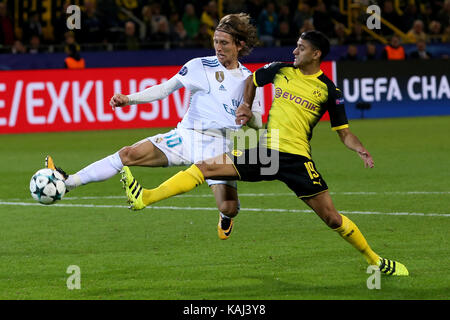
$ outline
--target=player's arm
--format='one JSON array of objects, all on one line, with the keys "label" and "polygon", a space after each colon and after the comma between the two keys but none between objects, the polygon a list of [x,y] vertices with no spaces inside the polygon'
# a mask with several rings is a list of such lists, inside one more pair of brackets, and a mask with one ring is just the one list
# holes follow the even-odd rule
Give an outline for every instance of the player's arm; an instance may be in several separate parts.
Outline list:
[{"label": "player's arm", "polygon": [[246,124],[248,126],[254,129],[259,129],[263,128],[262,115],[261,113],[252,111],[252,115],[250,119]]},{"label": "player's arm", "polygon": [[[253,123],[255,120],[255,116],[251,109],[256,92],[256,87],[253,82],[253,75],[251,75],[245,80],[244,96],[243,103],[237,108],[236,113],[236,124],[243,125],[248,124],[249,126],[253,117]],[[261,122],[262,125],[262,119]]]},{"label": "player's arm", "polygon": [[267,84],[272,83],[275,76],[281,67],[283,67],[285,64],[279,62],[275,62],[265,66],[261,68],[256,71],[246,79],[244,93],[244,99],[242,104],[237,108],[236,113],[236,124],[248,125],[253,127],[262,128],[262,118],[261,114],[252,111],[252,106],[255,98],[256,92],[256,87],[261,87]]},{"label": "player's arm", "polygon": [[252,115],[250,119],[246,124],[248,126],[252,128],[257,130],[263,128],[262,115],[264,111],[264,107],[262,104],[263,88],[257,88],[251,109]]},{"label": "player's arm", "polygon": [[236,113],[236,124],[245,125],[255,129],[259,129],[263,127],[262,118],[262,114],[256,111],[252,111],[252,107],[256,93],[256,86],[254,86],[252,78],[254,76],[249,76],[245,82],[244,97],[244,102],[237,108]]},{"label": "player's arm", "polygon": [[128,95],[118,93],[114,94],[110,101],[110,104],[113,108],[118,107],[123,107],[129,105],[139,104],[151,102],[163,99],[165,98],[173,92],[183,87],[183,83],[175,77],[173,77],[165,82],[148,88],[142,91]]},{"label": "player's arm", "polygon": [[347,127],[342,129],[336,130],[341,140],[346,147],[356,152],[361,158],[364,162],[365,168],[374,168],[374,162],[372,157],[370,154],[360,141],[357,136],[352,133]]},{"label": "player's arm", "polygon": [[344,105],[344,101],[342,93],[340,90],[330,83],[328,87],[329,94],[326,106],[329,113],[332,130],[337,132],[341,140],[346,147],[356,152],[364,162],[365,167],[372,168],[374,167],[374,162],[369,152],[365,148],[356,135],[355,135],[350,131]]}]

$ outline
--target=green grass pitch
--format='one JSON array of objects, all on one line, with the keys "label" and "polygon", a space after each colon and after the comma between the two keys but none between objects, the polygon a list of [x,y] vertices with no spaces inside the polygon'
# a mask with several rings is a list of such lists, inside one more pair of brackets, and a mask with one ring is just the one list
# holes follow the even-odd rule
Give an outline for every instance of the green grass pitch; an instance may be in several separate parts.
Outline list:
[{"label": "green grass pitch", "polygon": [[[165,130],[150,129],[11,135],[0,135],[0,261],[0,299],[261,299],[265,300],[342,299],[448,299],[450,290],[450,168],[450,116],[352,121],[350,128],[363,142],[375,160],[375,169],[365,169],[357,154],[345,148],[327,122],[319,123],[312,139],[313,157],[319,170],[329,185],[336,207],[358,225],[374,250],[382,256],[400,261],[408,267],[411,276],[397,278],[381,277],[381,289],[368,290],[367,285],[366,263],[360,254],[331,230],[280,182],[238,183],[242,209],[237,219],[232,236],[228,241],[218,240],[217,233],[218,214],[210,189],[205,185],[187,194],[163,201],[138,213],[127,210],[119,175],[106,182],[90,184],[73,191],[56,206],[36,205],[28,191],[29,180],[34,172],[43,167],[44,155],[51,154],[59,166],[72,173],[93,162],[139,140]],[[148,187],[155,186],[182,168],[134,168],[133,173]],[[69,265],[78,265],[81,271],[81,290],[69,290],[66,285]]]}]

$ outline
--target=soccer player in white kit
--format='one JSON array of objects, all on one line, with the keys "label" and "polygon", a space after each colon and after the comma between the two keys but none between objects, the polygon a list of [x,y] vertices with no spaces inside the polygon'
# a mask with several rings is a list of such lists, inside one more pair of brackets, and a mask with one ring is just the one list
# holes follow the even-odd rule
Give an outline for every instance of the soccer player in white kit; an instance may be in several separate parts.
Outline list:
[{"label": "soccer player in white kit", "polygon": [[[188,111],[176,128],[166,133],[146,138],[111,155],[91,164],[71,176],[56,168],[66,176],[65,184],[68,190],[93,182],[104,181],[114,176],[125,166],[141,166],[158,167],[188,165],[211,158],[229,151],[231,143],[227,136],[227,130],[238,130],[241,126],[236,124],[235,110],[243,101],[245,80],[252,73],[239,62],[239,58],[249,54],[257,41],[256,30],[250,23],[250,17],[244,13],[228,15],[222,18],[214,34],[215,56],[192,59],[186,63],[176,75],[164,83],[150,87],[140,92],[128,95],[117,93],[110,99],[110,104],[113,108],[150,102],[163,99],[173,92],[183,87],[191,92]],[[209,185],[213,191],[220,214],[218,228],[219,239],[227,239],[232,231],[233,219],[239,212],[239,204],[236,181],[207,180]],[[261,92],[258,92],[252,106],[252,120],[246,124],[257,129],[262,127],[262,105],[260,100]],[[52,159],[49,155],[46,159],[46,167],[56,169]]]}]

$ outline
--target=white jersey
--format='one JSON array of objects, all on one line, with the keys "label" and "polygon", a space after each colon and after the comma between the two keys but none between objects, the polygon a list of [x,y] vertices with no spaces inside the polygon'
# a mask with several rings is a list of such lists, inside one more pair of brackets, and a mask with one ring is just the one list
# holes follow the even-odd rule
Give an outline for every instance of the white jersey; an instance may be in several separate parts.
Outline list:
[{"label": "white jersey", "polygon": [[[240,77],[231,74],[218,60],[216,56],[209,56],[211,57],[197,58],[193,59],[186,63],[175,77],[182,83],[185,88],[191,92],[188,111],[178,125],[179,128],[201,130],[230,128],[228,129],[238,129],[242,126],[235,123],[235,113],[237,108],[243,101],[245,81],[252,72],[239,63]],[[263,113],[263,107],[261,101],[261,88],[258,88],[256,94],[252,107],[253,112]]]}]

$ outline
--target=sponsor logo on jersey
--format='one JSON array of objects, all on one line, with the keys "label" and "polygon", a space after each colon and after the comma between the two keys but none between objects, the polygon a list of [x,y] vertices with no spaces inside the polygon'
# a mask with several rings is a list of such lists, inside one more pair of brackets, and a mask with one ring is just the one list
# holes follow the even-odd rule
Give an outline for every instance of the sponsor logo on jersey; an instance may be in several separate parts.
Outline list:
[{"label": "sponsor logo on jersey", "polygon": [[219,87],[220,92],[221,91],[227,91],[225,87],[222,85]]},{"label": "sponsor logo on jersey", "polygon": [[222,71],[216,71],[215,73],[215,77],[216,79],[219,83],[223,81],[224,79],[224,72]]},{"label": "sponsor logo on jersey", "polygon": [[188,68],[185,66],[183,66],[179,72],[179,73],[181,76],[185,76],[188,72]]},{"label": "sponsor logo on jersey", "polygon": [[275,89],[275,97],[278,98],[280,97],[282,93],[282,89],[278,87]]},{"label": "sponsor logo on jersey", "polygon": [[319,107],[306,99],[303,98],[292,94],[287,91],[283,91],[281,88],[277,87],[275,89],[275,98],[282,98],[286,100],[291,101],[307,109],[312,111],[316,111]]}]

